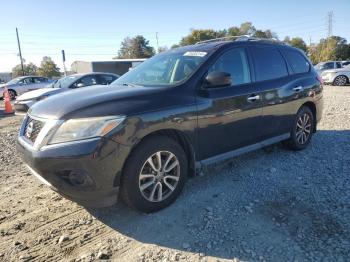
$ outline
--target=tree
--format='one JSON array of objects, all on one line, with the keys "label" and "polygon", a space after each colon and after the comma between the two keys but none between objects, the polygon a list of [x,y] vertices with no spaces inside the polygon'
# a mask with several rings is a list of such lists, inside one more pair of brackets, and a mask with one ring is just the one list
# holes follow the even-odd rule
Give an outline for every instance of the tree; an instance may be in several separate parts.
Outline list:
[{"label": "tree", "polygon": [[158,49],[158,53],[160,53],[168,50],[170,49],[166,46],[160,46]]},{"label": "tree", "polygon": [[57,77],[61,76],[61,74],[60,70],[55,63],[51,58],[52,57],[44,56],[39,68],[38,68],[37,72],[39,76],[43,76],[51,78],[53,77]]},{"label": "tree", "polygon": [[[32,63],[27,63],[29,64],[23,64],[24,74],[25,75],[36,75],[38,67]],[[12,77],[15,77],[22,76],[22,69],[21,64],[17,64],[12,70]]]},{"label": "tree", "polygon": [[261,38],[266,38],[268,39],[273,38],[277,38],[276,34],[274,33],[270,30],[264,30],[266,31],[260,30],[256,30],[254,34],[253,35],[254,37]]},{"label": "tree", "polygon": [[304,51],[305,52],[307,52],[307,46],[303,39],[299,37],[295,37],[291,39],[287,36],[286,38],[285,36],[284,42],[288,43],[289,44],[294,47],[298,48]]},{"label": "tree", "polygon": [[251,22],[244,22],[246,23],[242,23],[240,27],[240,33],[243,35],[254,35],[256,31],[256,29],[252,24]]},{"label": "tree", "polygon": [[182,46],[194,44],[200,41],[210,40],[211,39],[223,37],[226,35],[226,31],[225,30],[221,31],[217,31],[210,29],[192,29],[190,34],[182,38],[180,42],[180,46]]},{"label": "tree", "polygon": [[118,57],[116,58],[148,58],[154,55],[155,53],[154,48],[149,45],[149,41],[145,39],[142,35],[138,35],[132,38],[128,37],[126,37],[121,43],[121,47],[118,53]]}]

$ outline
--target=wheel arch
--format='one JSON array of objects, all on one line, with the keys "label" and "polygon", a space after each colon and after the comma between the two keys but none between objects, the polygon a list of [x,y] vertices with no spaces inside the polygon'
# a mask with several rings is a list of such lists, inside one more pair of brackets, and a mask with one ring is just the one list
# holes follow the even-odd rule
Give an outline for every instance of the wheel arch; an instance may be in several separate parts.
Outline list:
[{"label": "wheel arch", "polygon": [[336,77],[335,75],[331,84],[334,85],[334,82],[337,77],[342,76],[346,78],[346,84],[350,83],[349,77],[347,75],[340,73],[336,75]]},{"label": "wheel arch", "polygon": [[195,163],[196,165],[195,151],[193,146],[188,136],[183,132],[179,130],[173,129],[160,129],[149,133],[140,139],[139,138],[138,142],[133,145],[131,150],[123,165],[121,174],[116,176],[114,183],[114,185],[119,185],[124,173],[124,169],[127,162],[130,156],[138,147],[142,142],[143,141],[152,137],[159,136],[166,136],[176,141],[181,146],[184,151],[189,162],[188,163],[188,175],[191,176],[195,176]]},{"label": "wheel arch", "polygon": [[302,105],[299,109],[304,106],[309,108],[311,111],[313,115],[314,128],[313,132],[316,132],[317,120],[317,111],[316,106],[313,102],[309,101],[303,104]]}]

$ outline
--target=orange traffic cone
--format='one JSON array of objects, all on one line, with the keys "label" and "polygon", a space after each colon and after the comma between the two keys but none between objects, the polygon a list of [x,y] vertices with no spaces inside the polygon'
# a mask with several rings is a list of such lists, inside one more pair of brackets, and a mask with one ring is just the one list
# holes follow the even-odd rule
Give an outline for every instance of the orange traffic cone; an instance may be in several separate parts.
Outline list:
[{"label": "orange traffic cone", "polygon": [[4,92],[5,108],[5,113],[13,113],[12,104],[11,106],[10,96],[8,91],[6,87]]}]

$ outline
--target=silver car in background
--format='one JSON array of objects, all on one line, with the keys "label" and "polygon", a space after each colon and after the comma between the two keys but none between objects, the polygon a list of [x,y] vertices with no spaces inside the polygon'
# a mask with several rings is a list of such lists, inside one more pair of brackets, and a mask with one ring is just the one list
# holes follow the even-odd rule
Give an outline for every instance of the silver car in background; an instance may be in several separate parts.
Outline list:
[{"label": "silver car in background", "polygon": [[328,61],[324,62],[321,62],[314,66],[315,69],[318,74],[321,75],[322,72],[326,70],[329,70],[341,68],[344,66],[342,61]]},{"label": "silver car in background", "polygon": [[0,85],[0,96],[3,97],[5,88],[6,87],[9,93],[11,100],[15,99],[17,95],[18,96],[27,92],[46,87],[48,85],[54,81],[45,77],[31,76],[21,76],[23,77],[18,77],[13,79],[6,83]]},{"label": "silver car in background", "polygon": [[31,106],[35,103],[48,97],[56,94],[79,88],[97,85],[109,85],[120,76],[115,74],[109,73],[88,73],[86,74],[75,74],[64,77],[49,85],[49,87],[29,92],[17,97],[14,106],[16,114],[22,114],[26,113]]},{"label": "silver car in background", "polygon": [[327,70],[326,70],[321,73],[321,77],[324,83],[339,86],[343,86],[350,83],[349,81],[350,77],[350,64],[342,68]]}]

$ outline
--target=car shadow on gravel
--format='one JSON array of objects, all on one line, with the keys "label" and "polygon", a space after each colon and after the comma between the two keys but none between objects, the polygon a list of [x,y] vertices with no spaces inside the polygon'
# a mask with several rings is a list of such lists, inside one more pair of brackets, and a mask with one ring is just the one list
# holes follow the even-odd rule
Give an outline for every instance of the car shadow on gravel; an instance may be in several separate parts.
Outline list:
[{"label": "car shadow on gravel", "polygon": [[[142,243],[153,244],[168,248],[228,259],[280,261],[285,260],[313,260],[313,254],[319,254],[331,258],[348,257],[350,252],[342,250],[342,246],[350,243],[349,232],[349,223],[345,222],[349,216],[350,205],[343,206],[344,221],[331,213],[338,208],[338,196],[327,198],[329,194],[337,194],[347,180],[342,183],[341,178],[334,175],[348,172],[350,158],[342,154],[349,153],[350,131],[320,130],[315,136],[312,143],[306,150],[294,152],[287,150],[279,144],[235,158],[227,162],[209,168],[204,176],[198,176],[189,180],[182,195],[172,206],[153,214],[141,214],[130,209],[121,202],[110,208],[87,210],[96,218],[111,228]],[[340,184],[338,188],[328,185],[336,182]],[[350,191],[346,191],[347,197],[339,199],[350,199]],[[307,165],[306,169],[301,172],[299,168]],[[341,250],[333,250],[337,247]]]}]

